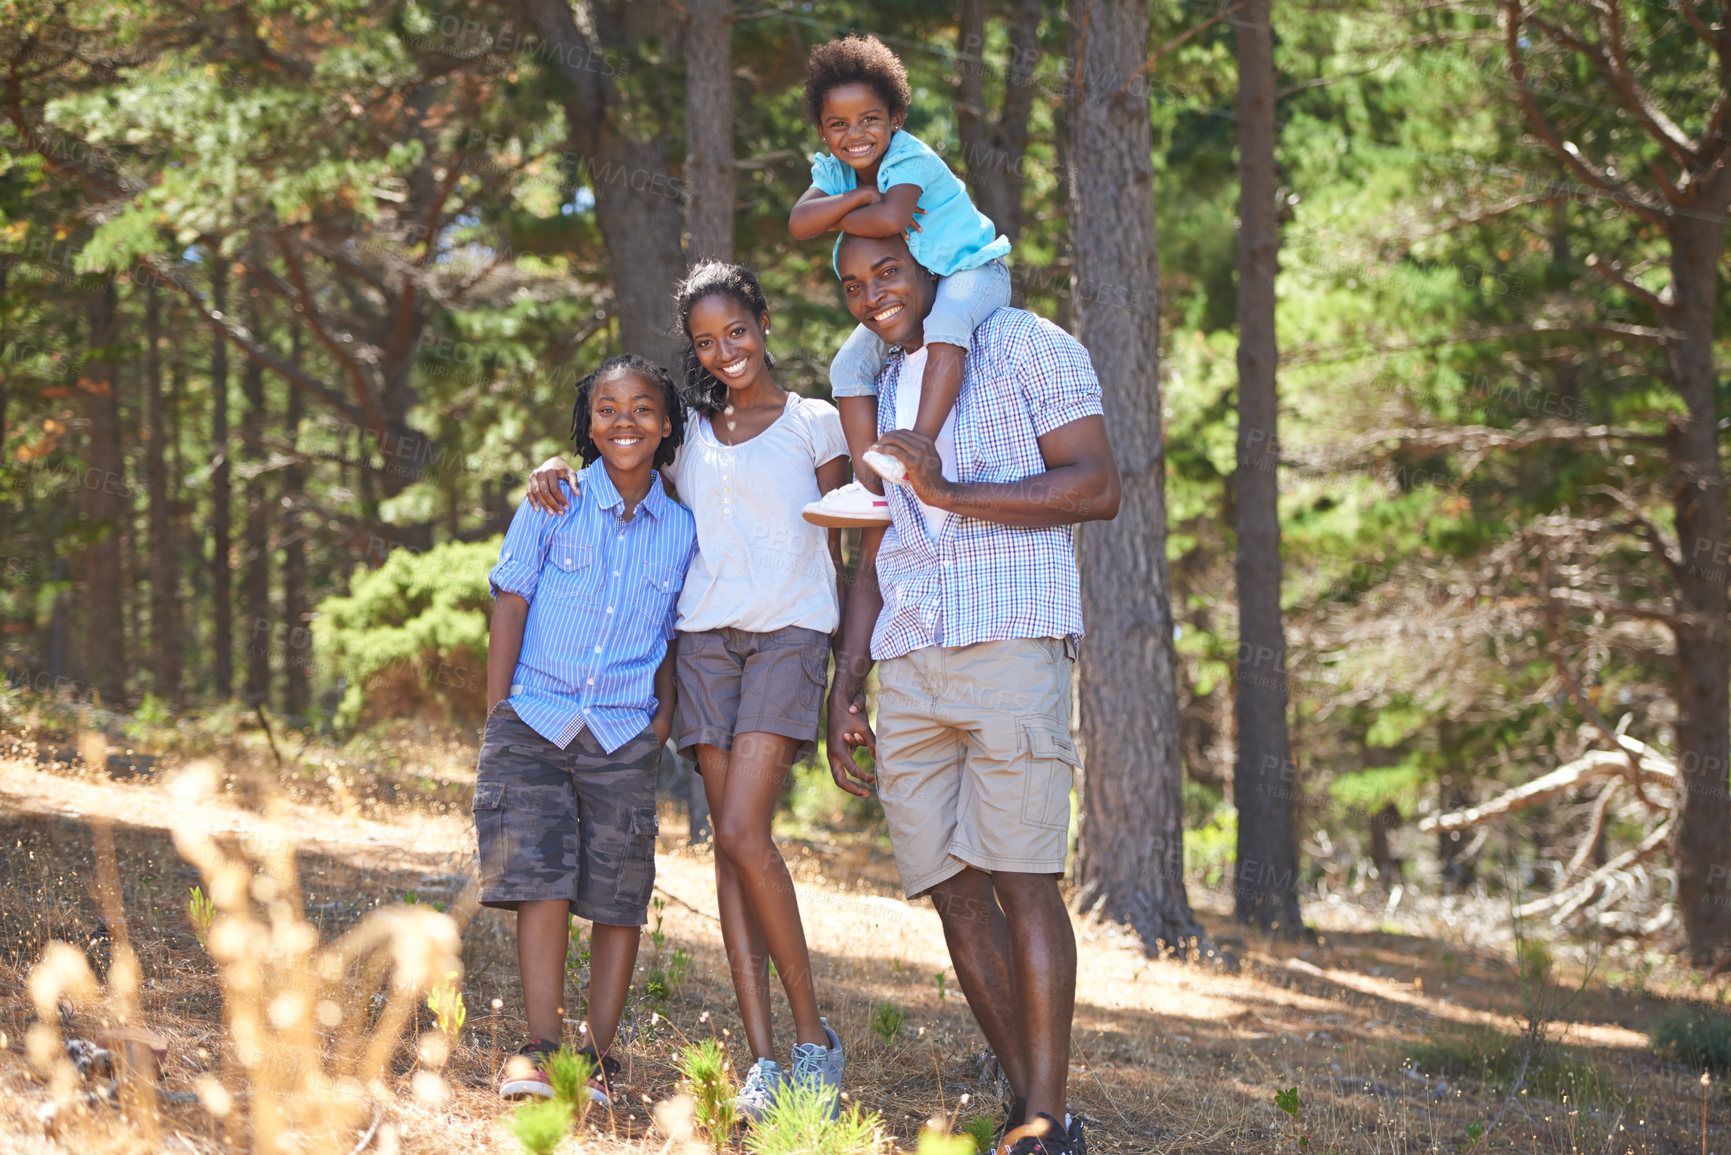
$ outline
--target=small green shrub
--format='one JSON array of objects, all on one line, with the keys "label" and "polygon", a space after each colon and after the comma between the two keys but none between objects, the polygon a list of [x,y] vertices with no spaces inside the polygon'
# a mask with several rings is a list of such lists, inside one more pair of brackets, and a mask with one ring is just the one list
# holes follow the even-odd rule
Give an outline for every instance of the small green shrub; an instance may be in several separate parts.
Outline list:
[{"label": "small green shrub", "polygon": [[987,1147],[981,1147],[975,1137],[968,1133],[960,1135],[951,1135],[942,1130],[928,1126],[920,1131],[916,1155],[976,1155],[977,1151],[990,1151],[991,1131],[987,1132]]},{"label": "small green shrub", "polygon": [[986,1115],[978,1115],[969,1119],[962,1128],[962,1134],[972,1140],[976,1151],[984,1155],[990,1155],[996,1135],[996,1122]]},{"label": "small green shrub", "polygon": [[753,1155],[808,1155],[817,1151],[827,1155],[882,1155],[887,1146],[880,1119],[875,1113],[862,1111],[857,1103],[850,1105],[835,1118],[831,1118],[831,1097],[822,1087],[785,1083],[769,1110],[746,1134],[745,1147]]},{"label": "small green shrub", "polygon": [[547,1072],[555,1101],[566,1105],[568,1117],[581,1122],[591,1101],[585,1085],[597,1069],[589,1056],[576,1052],[563,1046],[559,1051],[548,1057]]},{"label": "small green shrub", "polygon": [[217,913],[217,909],[213,901],[205,895],[201,887],[196,885],[190,888],[188,910],[189,918],[196,937],[201,946],[206,946],[210,930]]},{"label": "small green shrub", "polygon": [[874,1007],[870,1021],[870,1028],[882,1041],[887,1047],[899,1033],[905,1021],[905,1014],[894,1002],[884,1001],[877,1003]]},{"label": "small green shrub", "polygon": [[571,1126],[572,1114],[570,1106],[561,1099],[542,1099],[522,1104],[513,1112],[509,1123],[511,1131],[528,1155],[551,1155]]},{"label": "small green shrub", "polygon": [[728,1143],[734,1123],[734,1096],[723,1051],[716,1040],[710,1039],[699,1044],[687,1046],[681,1053],[676,1064],[687,1083],[695,1104],[694,1122],[716,1152],[722,1151]]},{"label": "small green shrub", "polygon": [[462,991],[455,981],[456,975],[452,974],[448,981],[435,987],[428,996],[427,1005],[435,1016],[438,1029],[453,1042],[457,1040],[466,1021],[466,1005]]},{"label": "small green shrub", "polygon": [[1656,1024],[1651,1033],[1652,1047],[1661,1056],[1695,1068],[1703,1068],[1722,1075],[1731,1074],[1731,1019],[1710,1013],[1679,1010],[1668,1014]]},{"label": "small green shrub", "polygon": [[487,574],[497,561],[501,538],[483,542],[442,544],[424,553],[395,550],[379,568],[355,576],[349,596],[325,598],[319,605],[313,632],[318,668],[340,670],[344,693],[335,720],[344,729],[382,719],[415,717],[471,726],[480,724],[485,714],[485,668],[491,605]]},{"label": "small green shrub", "polygon": [[1221,807],[1207,824],[1197,829],[1183,831],[1185,872],[1206,887],[1216,887],[1231,868],[1236,856],[1237,830],[1237,811],[1230,807]]}]

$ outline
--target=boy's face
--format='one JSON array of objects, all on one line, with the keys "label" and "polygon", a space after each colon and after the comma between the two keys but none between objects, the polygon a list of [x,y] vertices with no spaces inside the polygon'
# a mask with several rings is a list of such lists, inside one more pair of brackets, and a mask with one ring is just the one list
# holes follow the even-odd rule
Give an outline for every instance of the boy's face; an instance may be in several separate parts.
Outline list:
[{"label": "boy's face", "polygon": [[891,117],[882,99],[870,85],[856,83],[836,86],[825,95],[819,125],[820,135],[835,157],[857,170],[866,169],[876,164],[887,151],[892,136],[902,125],[902,117]]},{"label": "boy's face", "polygon": [[887,344],[907,346],[923,343],[923,322],[932,307],[936,289],[936,279],[910,255],[904,239],[899,235],[887,238],[845,237],[836,262],[850,314]]},{"label": "boy's face", "polygon": [[650,467],[661,441],[672,433],[660,384],[630,370],[619,370],[607,375],[595,384],[590,399],[590,437],[606,463],[618,471],[633,471]]}]

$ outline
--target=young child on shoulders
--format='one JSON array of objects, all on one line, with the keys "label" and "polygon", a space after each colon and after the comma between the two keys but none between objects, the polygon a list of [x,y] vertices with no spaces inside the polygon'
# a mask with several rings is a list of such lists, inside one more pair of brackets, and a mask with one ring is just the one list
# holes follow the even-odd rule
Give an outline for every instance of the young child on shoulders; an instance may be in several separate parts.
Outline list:
[{"label": "young child on shoulders", "polygon": [[[804,103],[830,153],[813,155],[812,184],[792,209],[790,231],[796,239],[809,239],[833,231],[877,238],[905,234],[913,257],[939,279],[936,302],[924,324],[925,344],[901,372],[920,372],[917,406],[897,406],[904,424],[942,444],[948,437],[973,330],[991,313],[1010,301],[1009,242],[972,202],[963,183],[928,145],[902,128],[912,98],[906,71],[896,54],[875,37],[848,36],[816,47],[808,58]],[[828,527],[888,524],[889,515],[879,476],[901,484],[905,473],[899,460],[870,448],[877,438],[877,382],[890,349],[862,324],[853,331],[831,364],[831,382],[858,481],[831,492],[804,510],[806,520]]]},{"label": "young child on shoulders", "polygon": [[674,713],[675,607],[696,548],[695,519],[664,492],[656,468],[669,462],[683,438],[684,410],[668,372],[640,356],[613,357],[578,383],[571,438],[586,464],[575,499],[557,516],[523,502],[514,517],[489,580],[494,597],[487,665],[488,706],[473,798],[483,904],[517,911],[517,949],[529,1039],[506,1065],[499,1090],[503,1097],[551,1096],[546,1059],[561,1047],[570,913],[593,922],[585,1052],[598,1070],[588,1086],[592,1100],[611,1107],[619,1062],[609,1054],[627,994],[655,877],[656,779]]}]

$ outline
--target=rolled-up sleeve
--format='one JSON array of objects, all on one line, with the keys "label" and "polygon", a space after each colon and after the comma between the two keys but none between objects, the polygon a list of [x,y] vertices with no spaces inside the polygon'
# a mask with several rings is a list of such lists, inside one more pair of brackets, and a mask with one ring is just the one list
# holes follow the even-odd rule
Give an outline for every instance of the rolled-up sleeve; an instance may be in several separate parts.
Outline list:
[{"label": "rolled-up sleeve", "polygon": [[1043,327],[1032,335],[1019,366],[1027,408],[1037,436],[1043,436],[1065,425],[1085,417],[1102,415],[1102,389],[1086,349],[1078,341],[1054,327],[1049,332]]},{"label": "rolled-up sleeve", "polygon": [[546,555],[553,519],[535,508],[525,499],[520,505],[508,529],[501,549],[500,560],[489,573],[489,582],[492,595],[495,599],[503,592],[514,593],[532,602]]}]

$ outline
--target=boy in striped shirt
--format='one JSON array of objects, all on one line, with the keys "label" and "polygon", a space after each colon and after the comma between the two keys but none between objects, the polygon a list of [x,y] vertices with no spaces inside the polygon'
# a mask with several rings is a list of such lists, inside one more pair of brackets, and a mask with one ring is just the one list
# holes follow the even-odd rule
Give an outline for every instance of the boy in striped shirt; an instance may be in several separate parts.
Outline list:
[{"label": "boy in striped shirt", "polygon": [[697,544],[693,516],[667,495],[655,470],[669,462],[682,439],[684,412],[667,371],[639,356],[613,357],[578,384],[571,439],[587,465],[565,514],[551,516],[524,501],[512,521],[489,581],[495,597],[488,654],[488,713],[478,765],[474,804],[483,904],[517,910],[518,954],[529,1040],[507,1064],[499,1092],[506,1098],[552,1095],[544,1060],[561,1046],[570,913],[589,920],[592,927],[586,1051],[597,1069],[588,1089],[593,1100],[611,1106],[618,1063],[608,1054],[624,1005],[653,886],[656,834],[655,787],[662,749],[672,725],[675,606]]}]

